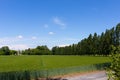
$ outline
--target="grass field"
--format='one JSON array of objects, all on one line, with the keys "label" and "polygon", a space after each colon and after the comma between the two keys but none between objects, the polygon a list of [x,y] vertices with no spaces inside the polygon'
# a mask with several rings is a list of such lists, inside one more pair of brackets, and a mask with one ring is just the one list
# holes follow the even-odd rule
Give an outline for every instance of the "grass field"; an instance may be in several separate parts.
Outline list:
[{"label": "grass field", "polygon": [[0,72],[14,71],[29,70],[39,70],[46,69],[61,68],[68,67],[77,66],[81,66],[93,64],[103,63],[111,61],[109,59],[109,57],[101,57],[85,56],[0,56]]}]

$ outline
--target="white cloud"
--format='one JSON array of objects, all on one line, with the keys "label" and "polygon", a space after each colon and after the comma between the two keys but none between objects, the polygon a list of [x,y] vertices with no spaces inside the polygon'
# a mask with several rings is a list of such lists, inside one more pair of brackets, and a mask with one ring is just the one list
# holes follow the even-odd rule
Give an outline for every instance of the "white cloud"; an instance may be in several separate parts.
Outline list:
[{"label": "white cloud", "polygon": [[66,24],[57,17],[56,16],[53,20],[54,23],[61,26],[65,26]]},{"label": "white cloud", "polygon": [[15,50],[24,50],[30,48],[30,47],[25,44],[15,44],[13,45],[7,44],[5,45],[0,45],[0,48],[4,46],[8,46],[10,49]]},{"label": "white cloud", "polygon": [[21,40],[21,38],[24,38],[20,35],[16,37],[12,37],[0,38],[0,47],[7,46],[11,49],[17,50],[21,50],[26,49],[28,48],[27,44],[24,42],[29,41],[24,39],[25,40]]},{"label": "white cloud", "polygon": [[57,45],[60,47],[63,47],[71,45],[69,44],[65,44],[61,45]]},{"label": "white cloud", "polygon": [[0,38],[0,43],[1,45],[12,44],[17,42],[20,41],[17,36],[17,38],[11,38],[7,37],[5,38]]},{"label": "white cloud", "polygon": [[50,32],[47,34],[51,35],[56,34],[54,32]]},{"label": "white cloud", "polygon": [[47,28],[50,27],[46,24],[45,23],[44,28]]},{"label": "white cloud", "polygon": [[[18,38],[14,37],[10,37],[0,38],[0,47],[4,46],[8,46],[11,48],[9,49],[21,50],[31,48],[33,48],[39,45],[46,45],[50,48],[52,48],[54,46],[58,46],[62,47],[70,45],[68,44],[79,43],[77,42],[81,40],[80,39],[72,38],[67,37],[54,39],[55,38],[49,37],[51,38],[47,37],[41,37],[41,38],[34,36],[32,38],[32,36],[28,38],[27,37],[22,39],[20,39],[17,37]],[[54,36],[52,35],[57,34],[55,33],[51,31],[52,32],[48,32],[49,35]]]},{"label": "white cloud", "polygon": [[28,49],[30,47],[24,44],[17,44],[15,45],[7,45],[11,48],[9,49],[17,50],[21,50]]},{"label": "white cloud", "polygon": [[23,37],[24,36],[21,35],[17,36],[17,38],[22,39]]},{"label": "white cloud", "polygon": [[37,39],[37,37],[33,36],[32,38],[33,40]]}]

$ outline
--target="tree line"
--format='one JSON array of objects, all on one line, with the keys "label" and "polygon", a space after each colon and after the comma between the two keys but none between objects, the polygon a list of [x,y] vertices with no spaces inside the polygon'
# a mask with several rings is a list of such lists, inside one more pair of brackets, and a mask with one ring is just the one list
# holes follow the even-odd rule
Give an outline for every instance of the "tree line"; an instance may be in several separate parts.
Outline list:
[{"label": "tree line", "polygon": [[0,55],[17,55],[17,51],[13,50],[10,50],[8,46],[4,46],[0,48]]},{"label": "tree line", "polygon": [[55,55],[109,55],[111,50],[111,45],[117,46],[120,45],[120,23],[115,26],[117,27],[114,27],[108,30],[108,29],[104,32],[103,32],[99,35],[96,33],[92,34],[94,35],[91,34],[86,38],[82,40],[76,44],[73,44],[69,46],[61,47],[56,46],[52,48],[52,54]]},{"label": "tree line", "polygon": [[103,32],[99,35],[96,33],[92,34],[94,35],[90,34],[87,38],[82,39],[81,41],[76,44],[73,44],[68,46],[62,47],[56,46],[54,47],[50,50],[46,45],[44,46],[38,46],[35,48],[31,49],[31,48],[24,50],[20,51],[10,50],[8,46],[3,46],[5,47],[0,48],[0,55],[15,55],[19,54],[28,55],[109,55],[111,50],[111,45],[115,46],[119,46],[120,44],[120,23],[115,26],[117,27],[114,27],[108,30],[108,29],[104,32]]},{"label": "tree line", "polygon": [[0,55],[51,55],[52,53],[47,46],[38,46],[35,48],[31,49],[31,48],[25,50],[19,51],[21,50],[18,51],[14,50],[10,50],[8,46],[4,46],[0,48]]},{"label": "tree line", "polygon": [[44,46],[37,46],[36,48],[32,49],[30,49],[30,48],[22,51],[22,54],[25,55],[51,55],[52,53],[46,45]]}]

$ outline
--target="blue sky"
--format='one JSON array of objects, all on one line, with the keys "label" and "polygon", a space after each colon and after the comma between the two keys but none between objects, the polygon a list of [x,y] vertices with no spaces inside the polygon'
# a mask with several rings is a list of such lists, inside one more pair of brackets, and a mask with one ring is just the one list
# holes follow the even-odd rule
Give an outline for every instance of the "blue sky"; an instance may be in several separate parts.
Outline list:
[{"label": "blue sky", "polygon": [[8,46],[12,49],[24,49],[29,48],[27,47],[33,48],[39,45],[46,45],[50,48],[54,46],[63,46],[79,42],[82,39],[86,38],[91,33],[92,35],[95,31],[99,34],[107,29],[109,29],[116,25],[116,24],[120,22],[120,0],[0,0],[0,47],[3,46]]}]

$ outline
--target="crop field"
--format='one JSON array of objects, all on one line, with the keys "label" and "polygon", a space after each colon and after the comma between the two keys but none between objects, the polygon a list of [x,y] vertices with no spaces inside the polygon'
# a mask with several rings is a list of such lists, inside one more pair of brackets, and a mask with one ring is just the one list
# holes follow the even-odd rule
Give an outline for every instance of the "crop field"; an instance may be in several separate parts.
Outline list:
[{"label": "crop field", "polygon": [[84,66],[94,64],[96,64],[108,62],[110,61],[109,58],[110,57],[100,57],[96,56],[98,57],[90,56],[55,56],[49,55],[47,56],[44,55],[40,56],[0,56],[0,72],[16,71],[32,70],[30,71],[35,70],[41,70],[48,69],[63,68],[77,66]]}]

